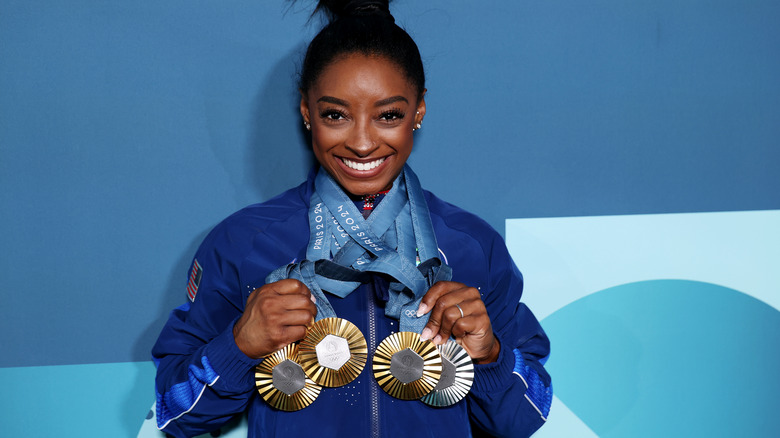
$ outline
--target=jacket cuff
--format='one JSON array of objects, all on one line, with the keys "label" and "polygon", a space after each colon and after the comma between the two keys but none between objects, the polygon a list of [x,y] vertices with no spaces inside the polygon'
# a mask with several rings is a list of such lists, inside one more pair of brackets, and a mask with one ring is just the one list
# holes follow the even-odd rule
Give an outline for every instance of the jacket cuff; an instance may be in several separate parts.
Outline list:
[{"label": "jacket cuff", "polygon": [[204,353],[214,370],[219,376],[211,386],[218,390],[235,393],[246,393],[254,388],[254,369],[263,359],[253,359],[247,356],[237,347],[233,334],[234,320],[223,332],[206,345]]},{"label": "jacket cuff", "polygon": [[488,393],[500,389],[505,388],[511,384],[513,371],[515,363],[515,357],[508,343],[504,342],[503,339],[499,339],[501,347],[496,362],[488,364],[474,364],[474,381],[472,385],[471,391],[481,393]]}]

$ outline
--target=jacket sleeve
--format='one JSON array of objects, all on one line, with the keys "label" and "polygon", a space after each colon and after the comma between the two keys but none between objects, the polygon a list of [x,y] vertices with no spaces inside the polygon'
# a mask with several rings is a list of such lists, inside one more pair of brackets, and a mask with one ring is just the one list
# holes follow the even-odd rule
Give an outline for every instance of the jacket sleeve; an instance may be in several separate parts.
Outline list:
[{"label": "jacket sleeve", "polygon": [[233,326],[243,312],[245,301],[239,285],[238,270],[228,253],[233,250],[225,244],[223,251],[216,247],[217,233],[211,232],[196,254],[187,283],[189,301],[172,312],[152,351],[157,368],[156,385],[156,407],[158,428],[171,435],[178,437],[192,436],[215,430],[228,421],[235,415],[244,411],[254,394],[253,368],[261,361],[249,358],[237,348],[232,332]]},{"label": "jacket sleeve", "polygon": [[480,436],[480,432],[493,436],[508,437],[528,437],[545,423],[552,400],[551,378],[543,367],[550,350],[549,340],[532,312],[520,301],[523,285],[522,275],[514,264],[502,239],[496,234],[489,246],[484,248],[489,274],[487,291],[481,291],[495,334],[501,345],[499,356],[495,363],[475,366],[475,379],[467,400],[475,436]]}]

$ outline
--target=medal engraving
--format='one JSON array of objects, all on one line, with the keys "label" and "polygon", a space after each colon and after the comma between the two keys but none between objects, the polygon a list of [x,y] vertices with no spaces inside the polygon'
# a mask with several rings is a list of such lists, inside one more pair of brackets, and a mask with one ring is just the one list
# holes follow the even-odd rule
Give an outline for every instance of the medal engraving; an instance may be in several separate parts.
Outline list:
[{"label": "medal engraving", "polygon": [[364,337],[354,324],[344,319],[338,318],[324,318],[314,323],[308,330],[306,336],[301,342],[299,348],[300,363],[306,375],[318,384],[327,387],[339,387],[347,384],[354,380],[363,369],[367,360],[367,345]]},{"label": "medal engraving", "polygon": [[270,405],[277,409],[285,411],[296,411],[304,408],[312,403],[318,397],[321,387],[306,376],[299,362],[298,345],[294,343],[268,356],[256,367],[255,374],[256,387],[261,397]]},{"label": "medal engraving", "polygon": [[456,372],[456,368],[454,364],[448,359],[442,355],[442,373],[439,381],[433,391],[439,391],[447,388],[451,386],[455,383]]},{"label": "medal engraving", "polygon": [[429,393],[436,385],[442,370],[441,356],[433,341],[421,341],[419,333],[409,332],[400,332],[389,336],[379,344],[374,355],[373,370],[377,382],[384,391],[393,397],[405,400],[415,400]]},{"label": "medal engraving", "polygon": [[287,359],[274,367],[272,371],[272,376],[273,386],[284,393],[289,396],[304,388],[305,384],[305,375],[300,365],[288,359]]},{"label": "medal engraving", "polygon": [[443,370],[441,378],[432,392],[422,397],[422,401],[430,406],[439,407],[443,407],[452,405],[463,399],[469,392],[474,379],[474,365],[466,350],[453,340],[449,340],[448,342],[438,347],[440,354],[441,352]]},{"label": "medal engraving", "polygon": [[423,375],[423,371],[424,361],[419,355],[408,348],[405,349],[394,354],[391,359],[390,373],[397,379],[404,384],[407,384],[420,379]]},{"label": "medal engraving", "polygon": [[316,345],[315,350],[319,364],[333,370],[339,370],[342,366],[348,362],[351,356],[349,349],[349,345],[347,340],[341,337],[329,334],[320,342]]}]

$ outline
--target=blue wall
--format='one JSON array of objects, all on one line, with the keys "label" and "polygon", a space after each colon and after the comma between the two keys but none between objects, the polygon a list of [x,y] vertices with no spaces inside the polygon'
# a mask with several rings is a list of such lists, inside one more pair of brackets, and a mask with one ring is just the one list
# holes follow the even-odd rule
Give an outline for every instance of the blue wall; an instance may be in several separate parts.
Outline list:
[{"label": "blue wall", "polygon": [[[0,0],[0,247],[4,251],[0,263],[0,366],[8,372],[35,372],[18,367],[144,362],[169,310],[183,302],[187,265],[204,234],[226,215],[247,204],[264,200],[302,180],[311,162],[300,125],[294,81],[302,50],[318,24],[306,25],[309,9],[304,3],[241,1],[76,1],[62,2]],[[425,186],[449,201],[478,213],[503,233],[505,219],[546,217],[780,209],[780,26],[780,2],[752,0],[540,1],[464,2],[398,0],[393,7],[398,22],[409,29],[421,48],[428,71],[428,112],[410,160]],[[124,400],[148,399],[137,415],[142,418],[153,398],[151,382],[141,378]],[[130,418],[117,428],[131,431],[136,424]],[[0,402],[11,405],[14,395],[5,393]]]}]

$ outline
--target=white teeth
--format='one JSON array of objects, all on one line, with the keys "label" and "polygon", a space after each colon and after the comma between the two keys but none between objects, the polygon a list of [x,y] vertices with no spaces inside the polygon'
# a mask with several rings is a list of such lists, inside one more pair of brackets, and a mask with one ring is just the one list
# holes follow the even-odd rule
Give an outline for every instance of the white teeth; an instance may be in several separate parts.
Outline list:
[{"label": "white teeth", "polygon": [[346,166],[352,169],[360,171],[371,170],[377,167],[382,164],[385,158],[381,158],[377,160],[365,163],[360,162],[356,162],[342,157],[342,160]]}]

